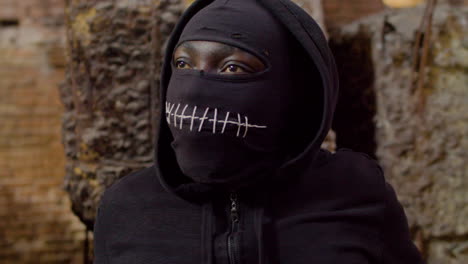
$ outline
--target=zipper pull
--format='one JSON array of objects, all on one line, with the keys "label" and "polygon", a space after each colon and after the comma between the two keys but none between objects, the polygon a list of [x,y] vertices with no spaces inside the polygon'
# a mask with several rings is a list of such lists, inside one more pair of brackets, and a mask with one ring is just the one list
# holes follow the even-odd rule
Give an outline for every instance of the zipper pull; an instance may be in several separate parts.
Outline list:
[{"label": "zipper pull", "polygon": [[238,223],[239,221],[238,203],[237,193],[233,192],[230,194],[231,208],[231,219],[233,223]]}]

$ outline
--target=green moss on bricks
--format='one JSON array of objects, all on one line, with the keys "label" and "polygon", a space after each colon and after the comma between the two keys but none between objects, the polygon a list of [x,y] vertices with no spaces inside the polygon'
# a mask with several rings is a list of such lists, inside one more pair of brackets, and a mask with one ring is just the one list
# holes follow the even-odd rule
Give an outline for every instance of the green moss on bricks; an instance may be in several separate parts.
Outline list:
[{"label": "green moss on bricks", "polygon": [[95,8],[91,8],[89,9],[81,12],[73,18],[71,26],[72,30],[75,35],[76,39],[80,41],[81,45],[88,46],[91,40],[90,27],[91,20],[95,18],[97,13]]}]

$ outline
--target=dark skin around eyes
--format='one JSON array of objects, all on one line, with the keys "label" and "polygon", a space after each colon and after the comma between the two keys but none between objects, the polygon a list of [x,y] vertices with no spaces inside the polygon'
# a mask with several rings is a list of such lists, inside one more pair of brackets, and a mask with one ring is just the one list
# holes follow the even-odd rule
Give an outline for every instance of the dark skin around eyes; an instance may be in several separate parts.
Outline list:
[{"label": "dark skin around eyes", "polygon": [[250,53],[229,45],[217,42],[209,41],[185,41],[177,47],[174,53],[173,60],[174,65],[179,69],[193,69],[216,74],[251,74],[263,71],[265,67],[264,63],[254,55]]}]

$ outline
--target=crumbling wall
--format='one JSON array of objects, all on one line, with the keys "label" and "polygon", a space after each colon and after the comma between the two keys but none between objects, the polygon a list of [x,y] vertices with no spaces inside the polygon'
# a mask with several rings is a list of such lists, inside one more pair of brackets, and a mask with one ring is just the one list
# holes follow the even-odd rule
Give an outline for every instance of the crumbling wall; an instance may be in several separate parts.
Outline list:
[{"label": "crumbling wall", "polygon": [[[424,71],[419,74],[425,74],[425,82],[420,92],[412,83],[418,75],[413,69],[412,59],[416,33],[424,11],[420,8],[405,10],[394,10],[365,19],[344,27],[332,37],[332,46],[337,56],[338,64],[348,62],[349,72],[341,70],[342,79],[341,86],[344,93],[359,94],[357,100],[365,101],[370,96],[375,98],[375,106],[369,111],[375,111],[374,122],[376,149],[375,153],[383,166],[387,178],[396,188],[400,200],[404,206],[418,246],[427,258],[429,264],[457,264],[468,263],[468,168],[467,164],[468,134],[468,48],[467,7],[458,7],[438,6],[435,12],[427,65]],[[364,42],[369,42],[368,49],[362,51],[364,61],[371,59],[370,67],[356,56],[342,51]],[[374,80],[361,86],[356,85],[349,81],[354,78],[347,74],[354,74],[361,69],[363,76],[371,76]],[[352,108],[342,109],[342,119],[350,118],[356,121],[355,126],[360,126],[359,117],[353,113]],[[342,135],[348,132],[344,129],[337,129],[338,143]],[[338,123],[346,122],[338,119]],[[356,134],[358,141],[360,135]]]},{"label": "crumbling wall", "polygon": [[148,166],[152,163],[155,122],[156,108],[158,104],[159,65],[164,42],[181,12],[182,6],[175,0],[157,1],[72,1],[68,7],[68,52],[70,56],[70,62],[68,66],[66,82],[61,88],[61,95],[65,108],[63,123],[63,141],[65,146],[67,161],[67,170],[65,180],[65,186],[71,197],[74,211],[91,229],[97,205],[103,190],[117,179],[126,175],[132,171]]},{"label": "crumbling wall", "polygon": [[[388,8],[384,3],[385,2],[389,3],[395,1],[389,0],[354,0],[350,1],[336,0],[322,0],[322,3],[324,11],[324,23],[328,30],[332,31],[340,27],[367,16],[381,12]],[[453,6],[468,6],[468,0],[438,0],[438,4],[445,4]],[[422,1],[414,0],[400,0],[397,2],[418,3],[424,4],[427,0]]]}]

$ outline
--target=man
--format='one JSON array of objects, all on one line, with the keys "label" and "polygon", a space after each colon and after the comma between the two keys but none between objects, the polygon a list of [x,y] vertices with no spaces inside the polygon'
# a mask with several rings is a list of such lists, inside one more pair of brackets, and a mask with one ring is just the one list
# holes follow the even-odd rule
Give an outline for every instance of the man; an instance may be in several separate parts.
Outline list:
[{"label": "man", "polygon": [[223,264],[259,263],[304,264],[370,263],[411,264],[422,263],[421,257],[411,241],[404,213],[392,189],[386,182],[378,164],[365,155],[343,149],[333,154],[319,148],[330,128],[338,90],[338,79],[334,61],[323,35],[316,23],[304,11],[288,0],[198,0],[184,13],[169,40],[162,72],[161,95],[165,115],[161,117],[156,149],[156,162],[154,166],[125,177],[106,191],[101,201],[95,226],[95,263],[200,263]]}]

